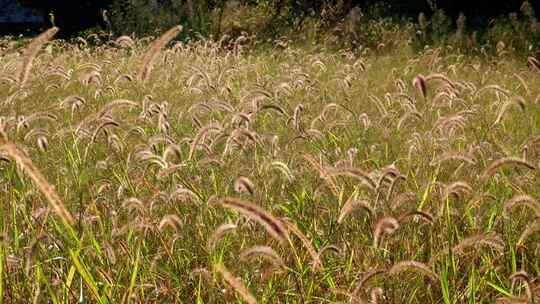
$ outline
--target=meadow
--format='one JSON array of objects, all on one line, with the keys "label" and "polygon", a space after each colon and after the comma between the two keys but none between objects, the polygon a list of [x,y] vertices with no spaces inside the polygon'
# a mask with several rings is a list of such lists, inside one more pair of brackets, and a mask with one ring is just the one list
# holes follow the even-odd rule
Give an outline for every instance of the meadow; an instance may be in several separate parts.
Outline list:
[{"label": "meadow", "polygon": [[54,27],[30,41],[0,39],[0,303],[537,303],[540,299],[540,168],[540,64],[535,57],[523,58],[501,51],[495,57],[463,56],[437,47],[414,53],[403,44],[381,54],[330,50],[321,45],[292,46],[281,43],[266,49],[249,49],[249,36],[226,41],[199,40],[188,44],[171,41],[182,29],[176,26],[159,38],[134,40],[125,36],[95,45],[81,38],[70,43],[54,39]]}]

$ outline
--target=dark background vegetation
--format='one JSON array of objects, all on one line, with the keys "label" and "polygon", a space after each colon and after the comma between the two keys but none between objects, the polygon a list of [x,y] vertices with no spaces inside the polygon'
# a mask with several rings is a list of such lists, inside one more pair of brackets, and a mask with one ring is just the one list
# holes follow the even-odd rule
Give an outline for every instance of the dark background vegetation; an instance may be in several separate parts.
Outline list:
[{"label": "dark background vegetation", "polygon": [[[268,41],[292,34],[299,36],[306,31],[305,23],[315,24],[318,32],[337,32],[341,39],[336,39],[338,43],[344,42],[352,48],[377,46],[388,43],[384,39],[397,28],[409,30],[413,47],[422,48],[428,45],[452,45],[456,48],[485,52],[489,44],[493,53],[497,50],[495,46],[502,41],[504,45],[525,55],[540,51],[540,24],[535,16],[540,10],[540,1],[507,0],[503,1],[475,0],[265,0],[180,0],[82,0],[78,1],[56,0],[49,1],[37,0],[17,0],[27,6],[39,9],[50,22],[40,25],[39,30],[48,27],[53,23],[61,29],[59,37],[87,36],[92,33],[112,37],[127,35],[135,37],[157,35],[173,25],[182,24],[184,28],[181,38],[185,40],[207,37],[217,40],[224,36],[256,35],[260,41]],[[416,24],[412,29],[405,25]]]},{"label": "dark background vegetation", "polygon": [[[388,7],[387,13],[395,16],[406,17],[415,17],[422,12],[429,14],[433,13],[434,8],[442,9],[448,16],[456,18],[462,12],[472,21],[476,21],[481,25],[482,21],[486,22],[491,18],[518,11],[524,0],[491,1],[487,0],[391,0],[384,1],[368,0],[263,0],[222,1],[216,0],[212,1],[190,0],[179,1],[175,0],[84,0],[77,1],[67,0],[18,0],[28,6],[38,8],[47,16],[50,12],[54,12],[56,25],[61,28],[64,36],[76,34],[83,30],[97,26],[105,27],[102,15],[102,9],[108,9],[109,13],[128,16],[138,10],[141,15],[154,14],[154,18],[165,18],[164,13],[186,23],[192,19],[202,18],[203,14],[232,2],[254,6],[263,4],[274,9],[276,15],[285,13],[291,18],[301,18],[308,15],[323,18],[324,9],[333,8],[339,13],[335,17],[342,17],[352,8],[357,6],[363,8],[382,3]],[[540,6],[540,1],[529,1],[537,12]],[[145,22],[142,20],[124,20],[124,22]],[[144,21],[152,23],[151,17]],[[188,16],[190,9],[193,16]],[[192,20],[190,21],[196,22],[201,20]]]},{"label": "dark background vegetation", "polygon": [[108,0],[82,0],[78,1],[58,0],[49,0],[45,1],[41,0],[17,0],[25,6],[35,8],[41,11],[45,15],[46,20],[50,20],[49,13],[53,13],[55,17],[54,21],[62,30],[63,36],[74,35],[80,31],[100,24],[101,18],[100,10],[110,5],[112,1]]}]

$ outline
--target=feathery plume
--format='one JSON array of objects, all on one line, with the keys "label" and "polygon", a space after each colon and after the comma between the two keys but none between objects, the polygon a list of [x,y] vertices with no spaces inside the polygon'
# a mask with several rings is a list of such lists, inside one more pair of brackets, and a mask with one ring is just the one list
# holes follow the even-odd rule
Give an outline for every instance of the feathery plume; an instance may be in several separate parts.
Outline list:
[{"label": "feathery plume", "polygon": [[501,253],[504,251],[504,243],[501,236],[495,233],[491,233],[489,234],[479,234],[468,237],[462,240],[452,248],[452,252],[457,255],[464,254],[465,250],[471,247],[478,247],[481,245],[486,245],[491,248]]},{"label": "feathery plume", "polygon": [[125,47],[130,49],[134,49],[136,45],[135,44],[135,43],[131,37],[124,35],[119,37],[113,42],[117,45],[121,47]]},{"label": "feathery plume", "polygon": [[418,210],[414,210],[405,213],[400,216],[398,220],[400,223],[404,223],[406,219],[407,219],[414,216],[418,216],[430,224],[432,224],[434,223],[434,219],[432,215],[426,212],[425,212]]},{"label": "feathery plume", "polygon": [[348,214],[352,212],[357,209],[365,209],[369,214],[371,217],[375,213],[373,209],[367,200],[355,199],[350,198],[345,204],[342,208],[339,215],[338,220],[337,219],[338,224],[341,224]]},{"label": "feathery plume", "polygon": [[219,226],[210,237],[207,242],[207,249],[210,251],[214,249],[217,243],[223,236],[226,233],[237,228],[237,225],[231,223],[227,223]]},{"label": "feathery plume", "polygon": [[347,167],[333,168],[331,167],[324,171],[332,178],[338,176],[346,176],[351,177],[357,179],[374,191],[377,189],[377,182],[373,180],[369,174],[361,170],[356,168]]},{"label": "feathery plume", "polygon": [[255,256],[259,256],[263,257],[269,261],[275,266],[279,267],[283,267],[284,263],[280,256],[270,247],[268,246],[253,246],[243,251],[240,255],[240,259],[244,260]]},{"label": "feathery plume", "polygon": [[219,203],[224,207],[232,209],[237,211],[243,215],[249,218],[258,222],[264,226],[266,230],[273,238],[282,243],[289,239],[288,231],[283,225],[281,221],[276,218],[263,209],[249,202],[234,198],[223,198]]},{"label": "feathery plume", "polygon": [[438,275],[431,270],[426,264],[420,262],[414,261],[402,261],[394,264],[388,272],[391,275],[396,275],[402,272],[409,270],[420,273],[426,276],[431,279],[433,283],[438,283],[439,279]]},{"label": "feathery plume", "polygon": [[0,151],[4,151],[9,156],[19,165],[35,184],[45,197],[53,209],[64,222],[70,224],[74,222],[74,220],[72,216],[52,186],[35,166],[30,158],[25,155],[15,144],[7,142],[7,138],[0,138]]},{"label": "feathery plume", "polygon": [[240,294],[243,299],[249,304],[256,304],[257,302],[255,298],[248,290],[241,281],[234,276],[222,263],[214,265],[215,271],[219,272],[222,276],[225,282],[229,285]]},{"label": "feathery plume", "polygon": [[531,280],[529,276],[526,271],[520,270],[522,271],[517,271],[510,275],[510,279],[512,280],[511,289],[512,290],[514,290],[515,286],[518,281],[523,281],[524,285],[525,285],[525,289],[527,300],[531,302],[532,303],[534,303],[533,298],[533,294],[531,284]]},{"label": "feathery plume", "polygon": [[530,196],[525,194],[523,195],[519,195],[515,196],[509,200],[504,204],[504,211],[505,215],[509,215],[508,214],[511,210],[512,209],[518,206],[523,205],[529,207],[534,212],[536,217],[540,219],[540,204],[537,200]]},{"label": "feathery plume", "polygon": [[377,304],[381,303],[380,300],[381,299],[385,300],[384,299],[384,291],[383,289],[379,287],[374,287],[376,288],[372,288],[369,293],[370,295],[370,303],[373,304]]},{"label": "feathery plume", "polygon": [[32,65],[34,59],[43,45],[53,37],[57,33],[59,29],[56,27],[52,27],[39,35],[31,41],[29,45],[25,48],[22,68],[19,74],[18,78],[20,87],[24,87],[29,75]]},{"label": "feathery plume", "polygon": [[452,160],[455,161],[460,161],[473,165],[476,163],[474,159],[466,155],[463,155],[455,153],[446,153],[439,157],[438,159],[434,160],[429,164],[433,166],[438,165],[444,162]]},{"label": "feathery plume", "polygon": [[240,176],[235,180],[234,185],[234,190],[238,193],[248,192],[252,197],[255,193],[255,188],[253,182],[246,177],[242,176]]},{"label": "feathery plume", "polygon": [[516,244],[518,248],[519,247],[524,247],[525,242],[528,238],[531,235],[539,231],[540,231],[540,220],[536,220],[536,221],[527,225],[525,229],[521,234]]},{"label": "feathery plume", "polygon": [[145,82],[148,78],[152,69],[153,63],[159,54],[160,51],[166,44],[180,33],[183,27],[179,25],[170,29],[166,32],[158,39],[153,42],[148,49],[143,58],[141,68],[139,72],[139,80]]},{"label": "feathery plume", "polygon": [[378,247],[381,245],[383,237],[388,234],[389,235],[394,233],[400,226],[398,220],[390,216],[386,216],[377,221],[374,227],[373,238],[374,239],[373,244],[374,247]]},{"label": "feathery plume", "polygon": [[173,214],[169,214],[164,216],[160,222],[158,227],[159,231],[163,231],[166,227],[171,227],[175,232],[179,231],[182,225],[182,223],[179,217]]},{"label": "feathery plume", "polygon": [[502,158],[497,160],[491,163],[485,170],[483,174],[482,175],[482,179],[486,180],[490,177],[494,175],[501,166],[506,165],[519,165],[527,168],[531,170],[535,170],[536,168],[534,165],[520,158],[514,157],[504,157]]},{"label": "feathery plume", "polygon": [[322,266],[322,262],[320,258],[320,254],[316,251],[312,243],[308,238],[291,220],[287,218],[283,218],[283,221],[289,230],[300,239],[308,251],[308,252],[312,258],[312,265],[311,267],[312,271],[319,270]]},{"label": "feathery plume", "polygon": [[385,273],[386,271],[382,269],[374,268],[376,269],[372,269],[365,273],[356,286],[352,293],[353,296],[357,296],[360,291],[368,281],[377,275]]},{"label": "feathery plume", "polygon": [[528,299],[519,297],[515,297],[511,296],[509,297],[505,297],[497,298],[495,303],[498,304],[531,304],[531,303]]},{"label": "feathery plume", "polygon": [[540,61],[537,59],[533,57],[528,57],[528,64],[534,69],[539,72],[540,72]]},{"label": "feathery plume", "polygon": [[419,74],[413,79],[412,83],[415,88],[420,92],[423,98],[426,98],[427,94],[427,87],[426,78],[421,74]]},{"label": "feathery plume", "polygon": [[311,155],[306,154],[305,156],[304,154],[304,159],[308,161],[319,173],[321,178],[326,181],[326,183],[328,187],[336,197],[338,197],[340,192],[338,187],[333,177],[332,173],[329,172],[318,163],[316,161]]}]

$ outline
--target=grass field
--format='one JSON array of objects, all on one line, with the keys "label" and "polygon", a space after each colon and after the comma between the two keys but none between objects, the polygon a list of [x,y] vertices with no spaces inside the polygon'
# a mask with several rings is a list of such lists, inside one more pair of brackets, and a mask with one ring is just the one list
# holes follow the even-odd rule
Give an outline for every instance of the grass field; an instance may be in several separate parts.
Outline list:
[{"label": "grass field", "polygon": [[505,54],[491,58],[454,55],[438,48],[414,55],[404,46],[380,55],[330,51],[321,46],[288,47],[260,50],[245,47],[241,38],[225,49],[213,42],[167,43],[180,31],[177,27],[153,42],[124,38],[94,47],[52,40],[54,28],[30,42],[2,41],[0,52],[0,213],[0,298],[5,303],[256,303],[533,303],[540,300],[540,169],[540,66],[535,58],[524,59]]}]

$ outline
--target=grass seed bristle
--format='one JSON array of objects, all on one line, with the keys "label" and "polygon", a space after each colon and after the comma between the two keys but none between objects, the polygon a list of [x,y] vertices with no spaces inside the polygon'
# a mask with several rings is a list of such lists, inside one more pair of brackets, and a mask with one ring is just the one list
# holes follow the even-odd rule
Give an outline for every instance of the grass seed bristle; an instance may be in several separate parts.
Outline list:
[{"label": "grass seed bristle", "polygon": [[357,209],[364,209],[368,212],[370,216],[373,216],[375,213],[374,209],[372,208],[367,200],[355,199],[349,199],[342,208],[339,215],[337,220],[338,224],[341,224],[349,213],[350,213]]},{"label": "grass seed bristle", "polygon": [[14,144],[5,141],[0,144],[0,151],[3,151],[16,162],[31,179],[45,197],[57,215],[66,223],[71,224],[74,222],[74,218],[65,206],[65,205],[56,192],[54,188],[46,179],[33,163],[31,159],[28,157]]},{"label": "grass seed bristle", "polygon": [[211,251],[215,249],[216,245],[226,233],[233,230],[237,228],[237,225],[231,223],[227,223],[221,225],[214,231],[210,237],[207,242],[207,248],[210,252]]},{"label": "grass seed bristle", "polygon": [[223,264],[215,264],[214,267],[215,271],[219,272],[222,276],[225,282],[232,287],[235,291],[239,293],[244,300],[249,304],[256,304],[257,302],[255,298],[248,290],[241,281],[234,276]]},{"label": "grass seed bristle", "polygon": [[382,240],[385,235],[390,235],[397,231],[400,228],[399,221],[393,217],[387,216],[380,219],[375,223],[373,231],[373,247],[380,247],[382,244]]},{"label": "grass seed bristle", "polygon": [[152,43],[149,47],[143,58],[138,76],[139,80],[145,83],[149,77],[153,64],[159,53],[162,48],[182,31],[182,26],[178,25],[173,27],[167,31],[159,38]]},{"label": "grass seed bristle", "polygon": [[20,87],[24,87],[29,77],[30,71],[31,70],[33,61],[43,45],[53,37],[57,33],[59,29],[56,27],[52,27],[39,35],[31,41],[24,51],[24,58],[22,67],[18,78]]},{"label": "grass seed bristle", "polygon": [[245,250],[240,253],[240,259],[248,259],[253,257],[258,256],[265,258],[275,266],[278,267],[282,267],[285,265],[283,261],[279,255],[272,248],[268,246],[254,246]]},{"label": "grass seed bristle", "polygon": [[482,175],[482,179],[486,180],[497,172],[499,168],[505,165],[518,165],[526,168],[532,170],[536,170],[536,167],[532,164],[520,158],[514,157],[504,157],[493,162],[486,168]]},{"label": "grass seed bristle", "polygon": [[283,226],[282,222],[266,211],[250,202],[234,198],[225,198],[220,201],[221,206],[232,209],[253,220],[261,224],[265,227],[267,232],[275,239],[281,243],[287,242],[285,241],[289,239],[288,230]]},{"label": "grass seed bristle", "polygon": [[392,266],[388,272],[388,274],[393,275],[397,275],[405,271],[411,271],[420,273],[431,279],[431,281],[435,284],[439,282],[439,278],[437,274],[432,271],[426,264],[420,262],[414,261],[403,261],[397,263]]}]

